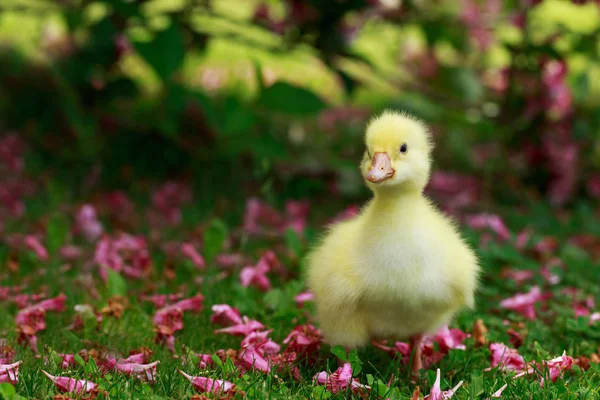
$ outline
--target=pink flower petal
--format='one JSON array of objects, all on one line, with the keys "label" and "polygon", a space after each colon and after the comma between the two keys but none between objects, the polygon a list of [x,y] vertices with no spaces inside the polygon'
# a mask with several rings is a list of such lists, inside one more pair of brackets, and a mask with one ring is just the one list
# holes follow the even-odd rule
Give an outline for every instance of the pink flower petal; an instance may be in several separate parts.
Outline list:
[{"label": "pink flower petal", "polygon": [[180,370],[179,371],[182,375],[191,382],[195,389],[200,392],[220,394],[221,393],[226,393],[236,386],[232,383],[227,381],[221,380],[214,380],[209,378],[197,376],[191,376]]},{"label": "pink flower petal", "polygon": [[90,381],[84,380],[78,380],[73,378],[65,377],[60,376],[56,377],[42,370],[42,373],[52,380],[56,387],[62,392],[72,392],[78,394],[87,393],[92,391],[98,387],[98,385]]},{"label": "pink flower petal", "polygon": [[39,240],[38,238],[32,235],[26,235],[24,241],[25,246],[35,252],[36,256],[42,261],[46,261],[50,258],[48,252]]},{"label": "pink flower petal", "polygon": [[216,304],[212,306],[213,315],[211,317],[211,322],[217,324],[225,326],[238,325],[243,323],[240,314],[239,310],[230,306],[226,304]]},{"label": "pink flower petal", "polygon": [[88,241],[92,242],[98,239],[102,235],[103,231],[103,227],[101,223],[97,218],[97,214],[95,209],[91,204],[86,204],[81,207],[76,215],[76,231],[82,234]]},{"label": "pink flower petal", "polygon": [[195,266],[201,269],[205,269],[205,261],[201,254],[196,250],[192,244],[188,243],[183,243],[181,246],[181,252],[193,262]]},{"label": "pink flower petal", "polygon": [[119,362],[114,365],[114,369],[129,375],[132,375],[149,382],[153,382],[156,380],[157,366],[160,362],[158,360],[148,364],[143,364],[127,362],[128,363]]},{"label": "pink flower petal", "polygon": [[257,350],[263,355],[274,354],[278,353],[280,349],[280,345],[271,340],[268,336],[273,330],[268,330],[260,332],[257,331],[249,333],[241,342],[241,347],[244,348],[249,346],[254,345]]},{"label": "pink flower petal", "polygon": [[446,326],[440,329],[433,338],[433,341],[437,342],[440,346],[440,351],[445,352],[451,349],[458,349],[465,350],[466,346],[462,343],[466,338],[470,337],[470,335],[460,330],[455,328],[450,329]]},{"label": "pink flower petal", "polygon": [[504,390],[507,388],[508,384],[504,384],[504,385],[490,396],[493,398],[500,398]]},{"label": "pink flower petal", "polygon": [[335,394],[346,389],[349,385],[354,392],[360,389],[371,389],[370,387],[359,383],[359,382],[352,378],[352,369],[350,363],[345,363],[342,367],[338,368],[335,372],[330,374],[324,371],[314,375],[313,380],[317,385],[326,385],[327,389],[328,390]]},{"label": "pink flower petal", "polygon": [[463,382],[462,379],[453,389],[445,391],[441,391],[440,382],[440,369],[438,368],[436,372],[436,379],[432,388],[429,395],[425,396],[423,400],[444,400],[452,398],[458,389],[462,386]]},{"label": "pink flower petal", "polygon": [[478,230],[491,229],[495,233],[496,233],[501,240],[505,241],[510,239],[510,232],[506,226],[501,218],[498,215],[483,213],[482,214],[472,215],[467,218],[466,223],[474,229]]},{"label": "pink flower petal", "polygon": [[251,332],[264,329],[264,325],[259,322],[255,320],[251,320],[247,317],[244,316],[242,319],[242,323],[237,324],[223,329],[215,330],[215,333],[224,333],[236,336],[248,336]]},{"label": "pink flower petal", "polygon": [[297,303],[298,307],[302,307],[306,302],[312,301],[314,297],[313,293],[309,291],[306,291],[301,293],[294,297],[295,302]]},{"label": "pink flower petal", "polygon": [[523,315],[530,320],[535,320],[536,314],[534,306],[546,298],[546,295],[542,295],[539,287],[534,285],[528,293],[524,294],[518,294],[513,297],[505,299],[500,302],[501,307],[514,311]]},{"label": "pink flower petal", "polygon": [[261,351],[259,351],[255,345],[248,345],[247,347],[243,348],[239,356],[239,359],[243,367],[248,370],[253,369],[259,370],[265,373],[269,373],[271,370],[270,364],[266,358],[263,355]]},{"label": "pink flower petal", "polygon": [[0,383],[9,383],[14,384],[18,382],[19,378],[19,367],[22,363],[22,361],[18,361],[13,363],[8,364],[4,364],[0,363]]},{"label": "pink flower petal", "polygon": [[492,343],[488,346],[491,352],[491,368],[500,367],[501,370],[520,372],[526,370],[526,365],[522,356],[518,354],[517,350],[509,348],[502,343]]}]

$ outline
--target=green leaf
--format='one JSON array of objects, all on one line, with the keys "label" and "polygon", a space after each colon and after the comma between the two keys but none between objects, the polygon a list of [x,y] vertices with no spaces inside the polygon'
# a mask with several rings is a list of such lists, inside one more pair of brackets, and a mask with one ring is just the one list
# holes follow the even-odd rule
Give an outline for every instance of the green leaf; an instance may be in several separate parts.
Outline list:
[{"label": "green leaf", "polygon": [[213,219],[208,227],[205,232],[204,237],[204,255],[207,261],[210,262],[222,251],[223,245],[227,237],[228,233],[228,229],[224,222],[218,219]]},{"label": "green leaf", "polygon": [[223,366],[223,362],[222,361],[216,354],[212,354],[211,357],[212,361],[217,365],[221,367]]},{"label": "green leaf", "polygon": [[122,16],[127,18],[134,17],[140,17],[142,16],[136,2],[127,2],[123,0],[107,0],[106,2],[111,5],[114,11]]},{"label": "green leaf", "polygon": [[229,374],[234,374],[238,371],[232,360],[228,357],[227,356],[224,367],[226,373]]},{"label": "green leaf", "polygon": [[11,399],[16,393],[16,391],[13,385],[9,383],[3,383],[1,384],[0,385],[0,395],[5,399]]},{"label": "green leaf", "polygon": [[166,29],[157,33],[151,42],[134,42],[134,45],[141,57],[152,67],[162,80],[166,82],[171,79],[173,75],[182,65],[185,53],[185,49],[182,35],[179,26],[175,21],[171,21],[170,26]]},{"label": "green leaf", "polygon": [[338,346],[333,346],[330,351],[333,354],[341,360],[344,361],[348,361],[348,356],[343,346]]},{"label": "green leaf", "polygon": [[78,354],[74,354],[74,360],[80,365],[85,367],[85,362],[82,357]]},{"label": "green leaf", "polygon": [[280,81],[263,90],[257,102],[259,106],[270,112],[273,112],[298,116],[311,116],[316,114],[326,108],[326,103],[311,91],[291,84]]},{"label": "green leaf", "polygon": [[352,349],[349,355],[348,360],[351,365],[354,377],[355,376],[357,376],[362,371],[362,367],[363,363],[360,359],[356,350],[357,349]]},{"label": "green leaf", "polygon": [[88,374],[92,374],[97,372],[98,370],[97,365],[94,360],[93,357],[89,357],[88,360],[87,365],[86,363],[85,369]]},{"label": "green leaf", "polygon": [[108,278],[106,283],[108,295],[111,296],[117,295],[126,296],[127,294],[127,284],[124,278],[117,272],[109,268],[106,268]]}]

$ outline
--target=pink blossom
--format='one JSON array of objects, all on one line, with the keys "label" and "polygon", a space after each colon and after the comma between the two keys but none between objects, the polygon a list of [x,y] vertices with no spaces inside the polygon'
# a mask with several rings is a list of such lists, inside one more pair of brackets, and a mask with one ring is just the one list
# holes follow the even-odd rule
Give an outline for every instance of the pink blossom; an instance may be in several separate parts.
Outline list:
[{"label": "pink blossom", "polygon": [[[551,381],[554,382],[562,375],[565,370],[571,370],[573,365],[573,358],[567,355],[565,350],[561,356],[544,362],[541,364],[548,367],[549,375]],[[545,376],[543,376],[540,383],[543,388],[545,381]]]},{"label": "pink blossom", "polygon": [[105,268],[109,268],[117,272],[122,273],[131,278],[137,279],[145,277],[150,273],[151,267],[151,259],[147,247],[145,239],[140,236],[132,236],[128,234],[122,234],[113,239],[105,235],[97,244],[94,257],[95,261],[100,267],[100,275],[106,281],[107,275]]},{"label": "pink blossom", "polygon": [[467,338],[471,336],[464,332],[459,329],[454,328],[450,329],[446,326],[440,329],[433,338],[433,341],[438,343],[440,347],[440,351],[445,353],[451,349],[458,349],[465,350],[466,346],[462,342]]},{"label": "pink blossom", "polygon": [[268,277],[267,278],[266,273],[270,271],[270,266],[265,257],[261,257],[258,262],[255,266],[248,266],[242,269],[240,275],[240,279],[242,286],[247,287],[251,286],[255,286],[261,290],[266,291],[271,288],[271,284]]},{"label": "pink blossom", "polygon": [[270,365],[267,359],[264,357],[263,353],[256,344],[251,344],[243,348],[239,356],[239,360],[242,367],[249,370],[252,369],[256,369],[266,373],[269,373],[271,369]]},{"label": "pink blossom", "polygon": [[19,379],[19,367],[22,361],[18,361],[13,363],[8,364],[4,364],[0,361],[0,383],[7,383],[16,384]]},{"label": "pink blossom", "polygon": [[493,214],[481,213],[483,214],[472,215],[468,217],[466,221],[469,226],[474,229],[479,230],[490,229],[497,234],[500,239],[504,241],[510,239],[510,232],[506,226],[503,221],[498,215]]},{"label": "pink blossom", "polygon": [[505,299],[500,302],[500,306],[521,314],[531,320],[535,320],[536,316],[535,307],[534,309],[535,304],[545,299],[548,295],[542,295],[539,286],[533,286],[529,292],[524,294],[518,294],[510,298]]},{"label": "pink blossom", "polygon": [[148,301],[152,302],[156,308],[162,308],[166,306],[168,302],[174,302],[182,298],[184,294],[178,293],[173,294],[162,294],[144,295],[140,296],[140,300]]},{"label": "pink blossom", "polygon": [[251,198],[247,200],[243,226],[245,231],[251,234],[256,234],[262,232],[262,225],[277,226],[281,225],[283,222],[282,216],[274,209],[267,204],[256,198]]},{"label": "pink blossom", "polygon": [[298,354],[298,356],[307,356],[313,358],[318,354],[321,344],[323,340],[320,331],[311,324],[296,326],[292,331],[282,342],[287,345],[286,353],[292,352]]},{"label": "pink blossom", "polygon": [[205,369],[210,365],[213,363],[212,356],[211,354],[199,354],[201,353],[195,355],[199,358],[199,368],[204,369]]},{"label": "pink blossom", "polygon": [[239,253],[231,253],[229,254],[220,254],[215,257],[215,263],[222,267],[229,268],[235,267],[244,263],[244,256]]},{"label": "pink blossom", "polygon": [[38,238],[32,235],[26,235],[24,241],[25,246],[31,250],[35,252],[36,256],[41,260],[46,261],[50,258],[47,250],[42,244]]},{"label": "pink blossom", "polygon": [[148,382],[155,382],[156,378],[157,370],[157,366],[160,362],[158,360],[148,364],[142,364],[134,362],[122,362],[122,360],[114,364],[113,369],[138,378],[144,380]]},{"label": "pink blossom", "polygon": [[298,307],[302,307],[306,301],[307,302],[312,301],[314,297],[313,293],[309,291],[306,291],[301,293],[294,297],[295,302],[297,303]]},{"label": "pink blossom", "polygon": [[224,333],[236,336],[248,336],[251,332],[260,330],[264,329],[264,325],[259,322],[255,320],[250,320],[248,317],[244,316],[241,323],[236,324],[223,329],[215,330],[215,333]]},{"label": "pink blossom", "polygon": [[45,313],[48,311],[63,311],[66,298],[65,294],[61,294],[54,298],[45,300],[33,305],[31,305],[21,310],[17,313],[16,320],[17,329],[19,333],[19,342],[27,342],[32,350],[37,353],[37,340],[36,333],[46,328],[45,319]]},{"label": "pink blossom", "polygon": [[164,307],[156,311],[153,319],[157,336],[156,337],[156,342],[166,344],[170,351],[175,352],[175,333],[183,328],[183,312],[188,311],[199,312],[202,308],[204,297],[198,293],[197,295],[191,298],[178,301],[178,302]]},{"label": "pink blossom", "polygon": [[42,370],[42,373],[48,377],[56,386],[61,392],[72,392],[77,394],[88,393],[92,391],[98,387],[98,385],[90,381],[84,380],[78,380],[73,378],[65,377],[60,376],[56,377]]},{"label": "pink blossom", "polygon": [[593,312],[589,317],[590,324],[597,323],[595,322],[600,322],[600,312]]},{"label": "pink blossom", "polygon": [[526,369],[526,365],[522,356],[518,354],[517,350],[509,348],[504,343],[492,343],[488,346],[491,352],[491,367],[494,368],[499,366],[501,370],[520,372]]},{"label": "pink blossom", "polygon": [[230,306],[226,304],[216,304],[212,306],[213,315],[211,317],[211,323],[217,324],[225,326],[238,325],[243,323],[240,314],[239,310]]},{"label": "pink blossom", "polygon": [[472,204],[478,201],[481,195],[481,183],[474,177],[451,172],[435,171],[432,175],[426,190],[440,199],[449,211],[463,208]]},{"label": "pink blossom", "polygon": [[181,251],[183,255],[189,258],[197,268],[204,269],[205,267],[205,261],[201,254],[199,253],[191,243],[183,243],[181,246]]},{"label": "pink blossom", "polygon": [[284,231],[289,228],[300,234],[305,230],[307,218],[310,213],[310,204],[306,201],[299,201],[289,200],[285,205],[287,220],[285,225],[283,228]]},{"label": "pink blossom", "polygon": [[66,246],[62,246],[59,250],[59,253],[62,258],[66,260],[71,261],[81,258],[83,254],[83,250],[79,247],[74,245],[64,245]]},{"label": "pink blossom", "polygon": [[79,210],[76,215],[76,231],[82,234],[88,241],[92,242],[96,240],[101,236],[103,232],[103,228],[101,222],[98,220],[96,211],[94,207],[89,204],[84,204]]},{"label": "pink blossom", "polygon": [[191,382],[195,389],[201,392],[212,393],[226,393],[236,386],[232,383],[227,381],[221,380],[214,380],[209,378],[197,376],[191,376],[180,370],[179,371],[182,375]]},{"label": "pink blossom", "polygon": [[169,224],[175,225],[181,222],[181,206],[190,203],[192,199],[192,193],[189,187],[180,183],[174,182],[167,182],[158,188],[152,195],[152,203],[154,207],[158,212]]},{"label": "pink blossom", "polygon": [[346,363],[334,372],[330,374],[324,371],[317,373],[313,378],[316,384],[326,386],[328,390],[335,394],[346,389],[346,388],[350,387],[352,391],[357,391],[361,389],[371,389],[370,387],[359,383],[359,382],[352,378],[352,369],[350,363]]},{"label": "pink blossom", "polygon": [[255,331],[250,333],[243,339],[241,343],[242,349],[251,345],[255,345],[255,347],[262,355],[275,354],[280,351],[280,345],[273,341],[267,337],[272,331],[272,329],[265,331]]},{"label": "pink blossom", "polygon": [[452,398],[458,389],[462,386],[463,382],[462,379],[453,389],[445,391],[441,391],[440,380],[440,370],[438,367],[436,374],[436,379],[433,385],[429,395],[425,396],[423,400],[443,400]]},{"label": "pink blossom", "polygon": [[111,217],[116,219],[119,221],[125,221],[133,215],[135,211],[134,203],[128,198],[127,194],[121,191],[115,191],[106,195],[103,199],[103,204],[105,204]]},{"label": "pink blossom", "polygon": [[514,281],[515,283],[519,285],[533,278],[534,276],[534,272],[530,270],[521,270],[507,269],[502,272],[503,278],[510,279]]}]

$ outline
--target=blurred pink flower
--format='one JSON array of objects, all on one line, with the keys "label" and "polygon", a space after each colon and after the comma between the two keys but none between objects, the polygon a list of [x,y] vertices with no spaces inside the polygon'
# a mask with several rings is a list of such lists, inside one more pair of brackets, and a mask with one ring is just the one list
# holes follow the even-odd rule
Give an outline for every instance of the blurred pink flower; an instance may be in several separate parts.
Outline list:
[{"label": "blurred pink flower", "polygon": [[[562,375],[564,371],[572,369],[573,363],[573,358],[567,355],[565,350],[561,356],[544,362],[541,364],[548,367],[551,382],[554,382]],[[540,382],[542,387],[544,386],[545,382],[545,377],[542,377]]]},{"label": "blurred pink flower", "polygon": [[199,353],[195,355],[199,358],[199,365],[198,363],[199,368],[204,369],[205,369],[210,365],[213,363],[212,356],[212,354],[203,354]]},{"label": "blurred pink flower", "polygon": [[105,268],[109,268],[117,272],[122,273],[128,277],[138,279],[145,277],[150,273],[152,261],[147,247],[146,240],[140,236],[134,236],[123,233],[114,238],[105,235],[97,244],[94,259],[96,264],[100,266],[100,275],[106,281],[107,275]]},{"label": "blurred pink flower", "polygon": [[502,270],[502,276],[503,278],[512,280],[519,285],[533,278],[534,276],[534,272],[530,270],[516,270],[509,268]]},{"label": "blurred pink flower", "polygon": [[254,344],[256,350],[260,352],[260,354],[264,355],[277,354],[280,350],[280,345],[273,341],[267,337],[273,330],[262,331],[260,332],[258,331],[251,332],[241,341],[241,347],[244,348]]},{"label": "blurred pink flower", "polygon": [[152,196],[152,203],[154,207],[163,218],[170,224],[175,225],[181,223],[181,206],[190,203],[192,200],[192,192],[190,188],[182,183],[174,182],[166,182],[155,191]]},{"label": "blurred pink flower", "polygon": [[73,378],[58,376],[54,376],[43,370],[41,372],[50,379],[61,392],[66,392],[79,394],[88,393],[92,391],[98,387],[98,385],[90,381],[84,380],[78,380]]},{"label": "blurred pink flower", "polygon": [[501,307],[511,310],[523,315],[528,319],[532,320],[536,319],[535,304],[544,300],[550,295],[542,295],[539,286],[533,286],[528,293],[522,294],[518,294],[510,298],[505,299],[500,302]]},{"label": "blurred pink flower", "polygon": [[166,306],[156,311],[153,319],[156,335],[156,343],[165,343],[170,351],[175,352],[175,340],[174,333],[184,328],[183,327],[183,312],[188,311],[198,312],[202,309],[204,297],[200,294],[197,295],[188,299],[181,300],[176,303]]},{"label": "blurred pink flower", "polygon": [[215,263],[222,267],[228,268],[235,267],[244,263],[244,256],[239,253],[231,253],[227,254],[220,254],[215,257]]},{"label": "blurred pink flower", "polygon": [[252,332],[264,329],[264,325],[259,322],[255,320],[250,320],[248,317],[244,316],[241,323],[217,330],[215,330],[215,333],[224,333],[236,336],[248,336]]},{"label": "blurred pink flower", "polygon": [[265,202],[256,198],[249,198],[246,203],[246,208],[243,227],[245,232],[252,234],[276,233],[279,234],[284,232],[289,228],[300,234],[305,230],[307,217],[310,212],[310,204],[306,201],[299,201],[291,200],[287,202],[285,206],[286,210],[285,215],[283,215]]},{"label": "blurred pink flower", "polygon": [[330,374],[324,371],[317,373],[313,378],[316,384],[321,385],[325,385],[328,390],[335,394],[346,389],[348,387],[350,387],[352,391],[357,391],[361,389],[365,389],[370,390],[370,387],[359,383],[359,382],[352,378],[352,369],[350,363],[346,363],[334,372]]},{"label": "blurred pink flower", "polygon": [[181,246],[181,251],[183,255],[190,259],[197,268],[201,269],[205,269],[205,261],[201,254],[199,253],[191,243],[182,243]]},{"label": "blurred pink flower", "polygon": [[436,379],[431,389],[430,394],[424,397],[424,400],[443,400],[452,398],[458,389],[462,386],[463,383],[462,379],[453,389],[445,391],[441,391],[440,380],[440,369],[438,368],[436,372]]},{"label": "blurred pink flower", "polygon": [[83,256],[84,252],[83,251],[80,247],[73,245],[64,245],[66,246],[62,246],[59,250],[59,253],[62,258],[68,261],[72,261],[78,259]]},{"label": "blurred pink flower", "polygon": [[125,221],[133,215],[135,211],[135,207],[133,202],[129,198],[125,192],[121,191],[115,191],[106,195],[103,199],[103,204],[106,205],[107,211],[112,217],[121,222]]},{"label": "blurred pink flower", "polygon": [[588,191],[589,196],[594,197],[592,198],[600,199],[600,174],[595,174],[588,179],[586,183],[587,193]]},{"label": "blurred pink flower", "polygon": [[295,296],[294,299],[298,306],[298,307],[302,307],[306,302],[312,301],[314,297],[313,293],[309,291],[305,291]]},{"label": "blurred pink flower", "polygon": [[148,364],[142,364],[134,362],[123,362],[121,361],[114,364],[113,369],[117,371],[121,372],[125,374],[134,376],[139,379],[152,383],[156,381],[157,369],[157,365],[161,362],[158,360]]},{"label": "blurred pink flower", "polygon": [[103,232],[103,228],[101,222],[98,220],[96,211],[94,207],[89,204],[84,204],[79,210],[76,215],[76,232],[81,233],[88,241],[92,242],[96,240],[101,236]]},{"label": "blurred pink flower", "polygon": [[265,274],[270,271],[270,265],[267,259],[264,255],[259,260],[255,266],[248,266],[243,268],[240,273],[240,279],[242,286],[247,287],[254,286],[263,291],[267,291],[271,288],[271,284],[269,279]]},{"label": "blurred pink flower", "polygon": [[13,173],[22,171],[24,166],[23,155],[25,148],[25,144],[21,139],[18,134],[14,133],[7,134],[0,137],[0,163],[4,164]]},{"label": "blurred pink flower", "polygon": [[259,348],[259,344],[251,344],[243,347],[239,355],[239,361],[242,367],[247,370],[256,369],[268,374],[271,370],[270,364],[263,354],[265,354]]},{"label": "blurred pink flower", "polygon": [[526,364],[522,356],[518,354],[517,350],[509,348],[504,343],[492,343],[488,346],[491,352],[491,368],[500,367],[501,370],[520,372],[526,369]]},{"label": "blurred pink flower", "polygon": [[179,371],[182,375],[191,382],[195,389],[201,392],[220,394],[222,393],[226,393],[236,386],[232,383],[227,381],[221,380],[215,380],[205,377],[195,376],[191,376],[180,370]]},{"label": "blurred pink flower", "polygon": [[499,238],[504,241],[510,239],[510,232],[506,226],[503,221],[499,216],[494,214],[483,213],[481,214],[471,215],[467,217],[466,222],[471,228],[478,230],[482,230],[489,229],[496,233]]},{"label": "blurred pink flower", "polygon": [[22,361],[18,361],[13,363],[8,364],[4,364],[0,361],[0,383],[7,383],[16,384],[19,380],[19,367],[22,363]]},{"label": "blurred pink flower", "polygon": [[431,340],[438,343],[440,347],[440,351],[446,353],[451,349],[458,349],[465,350],[466,346],[462,342],[467,338],[471,336],[464,332],[459,329],[454,328],[450,329],[446,326],[444,326],[433,336]]},{"label": "blurred pink flower", "polygon": [[217,324],[225,326],[238,325],[243,323],[239,310],[230,306],[226,304],[216,304],[212,306],[213,315],[211,317],[211,323]]},{"label": "blurred pink flower", "polygon": [[46,261],[50,258],[48,252],[37,237],[32,235],[26,235],[24,241],[25,246],[35,252],[36,256],[42,261]]},{"label": "blurred pink flower", "polygon": [[449,172],[434,171],[426,189],[428,193],[438,197],[449,211],[460,209],[473,204],[478,201],[481,195],[481,185],[476,177]]},{"label": "blurred pink flower", "polygon": [[285,352],[288,353],[292,352],[297,354],[299,358],[309,357],[309,359],[313,359],[317,356],[323,340],[320,330],[309,324],[296,326],[292,331],[282,342],[287,345]]},{"label": "blurred pink flower", "polygon": [[184,294],[178,293],[173,294],[162,294],[144,295],[140,296],[140,300],[152,302],[156,308],[163,308],[169,303],[175,302],[182,298]]},{"label": "blurred pink flower", "polygon": [[59,312],[64,310],[66,298],[65,294],[61,294],[54,298],[48,299],[27,307],[19,311],[16,316],[16,323],[19,336],[18,341],[21,343],[28,343],[30,348],[37,354],[37,338],[36,333],[46,328],[45,317],[45,313],[48,311],[55,311]]}]

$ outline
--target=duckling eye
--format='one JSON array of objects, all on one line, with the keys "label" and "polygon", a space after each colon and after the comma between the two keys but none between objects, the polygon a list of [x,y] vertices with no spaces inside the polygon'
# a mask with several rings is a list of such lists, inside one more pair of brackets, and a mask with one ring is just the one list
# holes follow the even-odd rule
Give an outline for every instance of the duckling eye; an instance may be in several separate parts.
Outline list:
[{"label": "duckling eye", "polygon": [[407,144],[405,143],[400,146],[400,152],[402,153],[406,153],[408,149],[407,148]]}]

